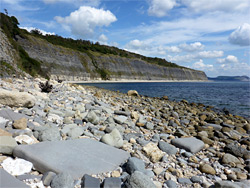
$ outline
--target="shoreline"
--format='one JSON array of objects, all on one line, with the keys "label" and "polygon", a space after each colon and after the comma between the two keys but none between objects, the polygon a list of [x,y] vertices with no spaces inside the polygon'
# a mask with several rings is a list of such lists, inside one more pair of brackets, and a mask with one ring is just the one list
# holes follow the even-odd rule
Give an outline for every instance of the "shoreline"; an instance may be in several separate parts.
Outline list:
[{"label": "shoreline", "polygon": [[206,80],[131,80],[125,79],[123,80],[97,80],[81,81],[63,81],[63,83],[70,83],[74,84],[87,83],[148,83],[146,82],[151,83],[162,83],[167,82],[165,83],[170,82],[212,82],[214,81]]}]

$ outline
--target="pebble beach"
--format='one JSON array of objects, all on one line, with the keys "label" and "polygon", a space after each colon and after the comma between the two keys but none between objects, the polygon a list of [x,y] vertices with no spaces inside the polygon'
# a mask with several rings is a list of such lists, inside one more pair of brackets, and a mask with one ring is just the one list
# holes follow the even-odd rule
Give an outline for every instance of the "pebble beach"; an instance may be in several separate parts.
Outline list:
[{"label": "pebble beach", "polygon": [[[169,100],[167,96],[155,98],[143,96],[135,90],[130,91],[126,94],[94,87],[54,81],[49,82],[54,86],[50,93],[42,92],[38,83],[47,81],[39,78],[10,79],[0,79],[0,164],[1,176],[9,178],[20,187],[50,187],[54,188],[65,187],[105,187],[158,188],[192,187],[196,188],[225,187],[246,188],[250,187],[249,175],[250,165],[250,119],[228,113],[212,111],[212,107],[201,104],[191,103],[185,100],[178,102]],[[82,160],[90,161],[79,168],[69,170],[68,166],[80,166]],[[63,166],[57,168],[58,163],[52,165],[52,158]],[[1,180],[2,186],[6,186],[10,181]],[[78,156],[73,158],[63,159],[64,155]],[[57,148],[63,147],[63,152],[52,147],[54,143]],[[81,158],[81,152],[85,153],[85,158]],[[96,160],[91,160],[98,152]],[[80,146],[74,149],[71,145]],[[45,148],[45,155],[41,148]],[[72,149],[77,152],[72,154]],[[99,168],[94,166],[98,163]],[[34,152],[38,155],[44,156],[40,158]]]}]

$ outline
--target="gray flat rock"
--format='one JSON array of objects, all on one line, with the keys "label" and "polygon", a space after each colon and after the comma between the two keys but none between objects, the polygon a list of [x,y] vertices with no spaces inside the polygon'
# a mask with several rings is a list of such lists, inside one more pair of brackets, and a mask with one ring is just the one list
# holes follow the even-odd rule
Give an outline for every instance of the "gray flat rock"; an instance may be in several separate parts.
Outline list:
[{"label": "gray flat rock", "polygon": [[11,175],[3,169],[1,167],[0,170],[0,187],[3,188],[29,188],[29,186],[25,184]]},{"label": "gray flat rock", "polygon": [[28,120],[28,116],[27,116],[23,114],[14,112],[12,110],[6,109],[2,109],[4,110],[0,110],[0,117],[2,117],[6,119],[11,120],[13,121],[18,120],[22,118],[27,118]]},{"label": "gray flat rock", "polygon": [[183,149],[187,150],[185,151],[190,151],[190,152],[194,153],[198,152],[203,149],[205,145],[204,146],[204,142],[200,140],[193,137],[188,137],[190,138],[179,138],[171,140],[171,144],[172,144],[177,147]]},{"label": "gray flat rock", "polygon": [[39,171],[43,173],[48,171],[52,171],[56,173],[67,172],[75,179],[82,177],[85,174],[96,174],[114,170],[115,169],[126,160],[129,158],[129,153],[94,140],[90,139],[75,139],[77,140],[58,141],[46,142],[42,142],[37,144],[29,145],[20,145],[15,148],[13,152],[14,156],[25,159],[33,163],[34,167]]}]

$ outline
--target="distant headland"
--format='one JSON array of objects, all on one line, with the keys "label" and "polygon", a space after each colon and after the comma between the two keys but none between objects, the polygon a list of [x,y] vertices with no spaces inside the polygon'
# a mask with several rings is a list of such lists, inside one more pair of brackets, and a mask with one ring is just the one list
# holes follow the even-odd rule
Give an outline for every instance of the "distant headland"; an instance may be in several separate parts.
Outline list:
[{"label": "distant headland", "polygon": [[213,77],[208,77],[208,80],[217,81],[236,81],[245,82],[249,82],[250,80],[250,78],[247,76],[217,76],[219,77],[211,78]]}]

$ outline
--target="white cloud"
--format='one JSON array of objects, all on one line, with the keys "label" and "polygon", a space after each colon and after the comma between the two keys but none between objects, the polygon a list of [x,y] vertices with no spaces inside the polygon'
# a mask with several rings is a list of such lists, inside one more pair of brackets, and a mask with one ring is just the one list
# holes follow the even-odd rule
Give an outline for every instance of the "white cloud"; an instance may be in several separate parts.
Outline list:
[{"label": "white cloud", "polygon": [[181,55],[173,56],[169,55],[168,54],[167,59],[170,61],[174,63],[175,63],[192,62],[193,60],[202,59],[210,59],[215,58],[222,57],[224,53],[223,51],[218,51],[214,50],[216,51],[203,51],[198,53],[192,54]]},{"label": "white cloud", "polygon": [[184,43],[179,45],[179,48],[183,49],[182,50],[191,52],[196,51],[202,50],[204,49],[204,45],[199,42],[193,42],[195,43],[188,44]]},{"label": "white cloud", "polygon": [[175,46],[168,46],[164,48],[166,49],[166,50],[170,52],[177,53],[181,52],[181,49],[179,47]]},{"label": "white cloud", "polygon": [[143,49],[145,49],[147,46],[144,42],[137,39],[130,41],[126,46],[126,48],[134,50]]},{"label": "white cloud", "polygon": [[242,46],[249,46],[250,44],[250,24],[246,23],[244,23],[244,24],[238,27],[235,31],[231,33],[229,37],[229,41],[230,43]]},{"label": "white cloud", "polygon": [[19,28],[24,29],[28,31],[29,32],[33,31],[31,30],[36,30],[40,31],[42,35],[56,35],[54,34],[56,33],[52,32],[53,33],[45,31],[37,28],[31,27],[21,27]]},{"label": "white cloud", "polygon": [[166,16],[167,12],[173,8],[173,7],[177,5],[176,0],[151,0],[150,3],[149,10],[148,8],[148,13],[150,16],[154,16],[161,17]]},{"label": "white cloud", "polygon": [[206,70],[213,71],[214,67],[212,64],[204,64],[203,60],[201,58],[199,61],[194,63],[192,66],[192,68],[201,70],[205,71]]},{"label": "white cloud", "polygon": [[237,57],[232,55],[229,55],[225,58],[217,59],[217,61],[216,62],[220,64],[222,64],[223,67],[223,64],[234,64],[239,63],[239,62]]},{"label": "white cloud", "polygon": [[216,11],[231,12],[242,11],[249,10],[250,6],[250,1],[248,0],[181,0],[181,3],[186,6],[190,9],[196,12],[212,11]]},{"label": "white cloud", "polygon": [[196,58],[216,58],[221,57],[225,54],[224,53],[223,51],[219,51],[213,50],[215,51],[205,51],[199,52],[196,56]]},{"label": "white cloud", "polygon": [[99,9],[91,7],[85,6],[81,6],[79,9],[71,13],[70,14],[69,16],[65,17],[56,16],[55,19],[58,23],[60,23],[65,27],[69,28],[71,30],[72,34],[82,38],[88,37],[92,37],[94,35],[94,31],[96,27],[98,27],[109,26],[111,23],[116,21],[117,19],[113,13],[112,13],[108,10]]},{"label": "white cloud", "polygon": [[98,39],[100,42],[104,42],[104,43],[108,41],[107,35],[106,37],[104,34],[101,34]]},{"label": "white cloud", "polygon": [[236,64],[223,64],[218,67],[218,71],[220,73],[218,73],[219,75],[223,73],[224,75],[228,75],[233,76],[231,75],[238,76],[246,75],[250,76],[250,68],[249,64],[242,62],[240,62]]}]

